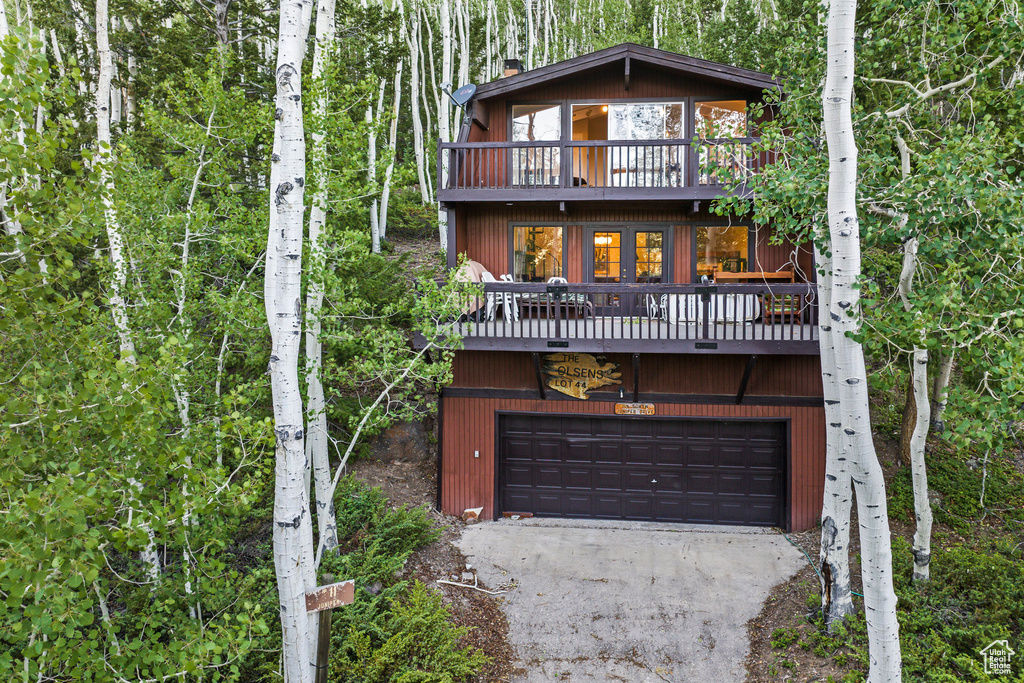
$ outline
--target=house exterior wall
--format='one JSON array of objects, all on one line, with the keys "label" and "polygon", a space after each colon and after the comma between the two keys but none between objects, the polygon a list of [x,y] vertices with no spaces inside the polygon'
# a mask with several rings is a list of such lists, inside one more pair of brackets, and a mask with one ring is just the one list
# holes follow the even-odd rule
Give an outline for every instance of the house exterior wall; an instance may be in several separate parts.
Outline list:
[{"label": "house exterior wall", "polygon": [[[497,482],[497,416],[499,412],[543,413],[547,414],[614,415],[614,400],[548,400],[498,397],[492,398],[445,396],[443,400],[442,441],[443,455],[440,465],[439,490],[440,506],[444,512],[458,516],[467,508],[483,507],[483,518],[490,519],[494,517]],[[823,407],[660,403],[655,405],[659,416],[711,418],[785,419],[789,421],[788,516],[790,530],[803,530],[815,525],[820,515],[823,491],[825,435],[824,412]]]},{"label": "house exterior wall", "polygon": [[[569,214],[561,213],[556,207],[536,206],[466,206],[457,210],[456,244],[458,251],[479,262],[495,275],[509,273],[510,225],[520,223],[566,225],[565,246],[567,257],[567,279],[572,282],[583,282],[584,244],[583,226],[589,223],[618,222],[630,224],[657,223],[675,225],[673,255],[673,281],[690,282],[692,262],[691,224],[703,221],[720,223],[726,219],[705,210],[687,214],[679,208],[651,206],[596,206],[574,208]],[[771,230],[758,228],[754,261],[750,270],[775,271],[787,268],[797,271],[797,280],[814,281],[813,258],[809,246],[797,247],[788,241],[778,244],[771,244]]]},{"label": "house exterior wall", "polygon": [[507,140],[509,105],[515,103],[572,100],[645,100],[692,97],[729,100],[738,99],[757,100],[762,95],[758,91],[713,83],[662,72],[634,63],[630,76],[629,89],[625,87],[624,70],[622,66],[613,66],[578,76],[568,80],[551,83],[518,92],[508,97],[496,97],[485,101],[489,119],[486,132],[475,124],[469,134],[468,142],[502,142]]}]

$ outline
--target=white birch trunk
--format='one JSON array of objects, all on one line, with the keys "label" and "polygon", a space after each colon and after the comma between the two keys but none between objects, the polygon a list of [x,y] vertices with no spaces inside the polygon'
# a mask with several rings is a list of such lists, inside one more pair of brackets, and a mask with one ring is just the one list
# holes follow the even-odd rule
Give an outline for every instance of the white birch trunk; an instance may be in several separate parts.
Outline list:
[{"label": "white birch trunk", "polygon": [[304,447],[303,412],[298,373],[298,363],[302,324],[301,287],[303,235],[303,190],[305,183],[305,149],[301,95],[301,69],[308,25],[304,20],[306,0],[281,0],[277,54],[275,130],[270,181],[269,227],[265,277],[265,307],[273,345],[268,369],[272,386],[276,443],[275,489],[273,544],[282,628],[283,671],[285,683],[311,683],[313,631],[305,608],[304,595],[308,587],[307,567],[312,567],[313,544],[308,491],[304,486],[306,467]]},{"label": "white birch trunk", "polygon": [[[321,379],[322,357],[322,343],[320,339],[323,292],[323,271],[325,260],[322,232],[326,217],[327,195],[325,184],[327,151],[324,133],[320,129],[312,132],[312,158],[317,177],[316,192],[311,203],[309,225],[309,240],[311,256],[311,275],[307,289],[305,342],[307,395],[307,414],[306,457],[312,468],[319,535],[328,551],[338,546],[335,508],[328,492],[331,481],[324,391]],[[322,78],[327,54],[334,44],[336,0],[319,0],[316,25],[316,39],[311,76],[315,81]],[[320,86],[314,108],[318,122],[321,127],[327,112],[328,91]]]},{"label": "white birch trunk", "polygon": [[[910,365],[916,410],[915,423],[909,445],[914,497],[916,526],[913,544],[914,566],[914,580],[928,580],[930,572],[930,538],[933,516],[928,495],[927,472],[925,458],[925,449],[929,426],[930,410],[927,379],[928,371],[928,353],[923,344],[923,330],[920,342],[914,346],[910,360]],[[905,242],[903,263],[899,280],[899,295],[906,311],[911,312],[913,308],[910,298],[913,292],[913,281],[917,266],[918,238],[912,237]],[[904,142],[900,146],[904,159],[904,178],[909,172],[909,153]],[[906,224],[907,216],[901,216],[900,222]]]},{"label": "white birch trunk", "polygon": [[455,7],[460,49],[458,50],[459,56],[459,74],[458,83],[453,83],[453,90],[469,82],[470,31],[469,20],[469,12],[467,0],[456,0]]},{"label": "white birch trunk", "polygon": [[493,78],[493,59],[495,52],[492,47],[492,35],[494,27],[492,21],[492,15],[494,8],[494,0],[487,0],[485,11],[485,61],[486,76],[485,80],[489,80]]},{"label": "white birch trunk", "polygon": [[954,352],[952,348],[940,357],[938,370],[935,375],[932,392],[932,401],[934,405],[931,422],[931,428],[940,434],[945,428],[942,416],[947,405],[948,389],[954,358]]},{"label": "white birch trunk", "polygon": [[410,111],[413,128],[416,169],[422,204],[426,205],[432,200],[427,183],[427,168],[423,126],[420,114],[420,71],[419,12],[414,10],[411,17],[411,24],[406,35],[406,44],[410,54]]},{"label": "white birch trunk", "polygon": [[869,645],[868,683],[899,683],[901,679],[900,643],[892,571],[891,543],[883,474],[874,450],[870,423],[867,380],[862,346],[847,335],[859,329],[860,236],[857,215],[857,153],[852,122],[856,0],[831,0],[828,17],[826,82],[823,94],[824,123],[829,155],[828,215],[833,264],[830,318],[832,323],[843,435],[843,456],[847,458],[857,498],[862,560],[862,578]]},{"label": "white birch trunk", "polygon": [[[113,164],[110,128],[110,99],[112,64],[108,33],[108,0],[96,0],[96,26],[97,54],[99,58],[99,72],[97,81],[96,102],[98,157],[102,198],[110,258],[113,268],[108,299],[119,340],[121,358],[130,365],[135,365],[135,350],[123,294],[127,279],[127,266],[122,236],[113,199],[114,186],[112,168]],[[140,524],[149,537],[149,544],[140,554],[150,581],[158,581],[160,574],[160,561],[153,532],[146,522]],[[134,517],[134,509],[137,503],[136,492],[142,492],[142,484],[129,476],[129,495],[133,509],[129,517]]]},{"label": "white birch trunk", "polygon": [[536,38],[534,16],[534,7],[533,9],[534,0],[524,0],[526,8],[526,16],[527,24],[526,28],[527,34],[527,70],[533,70],[534,66],[534,57]]},{"label": "white birch trunk", "polygon": [[[440,25],[442,44],[442,77],[446,83],[451,83],[452,71],[452,37],[450,7],[450,0],[440,0]],[[442,144],[451,142],[451,113],[449,103],[438,98],[439,140]],[[440,247],[446,250],[448,237],[447,212],[439,203],[438,208],[438,222]],[[439,191],[448,184],[449,165],[447,154],[441,153],[439,161],[441,167],[439,171]]]},{"label": "white birch trunk", "polygon": [[399,59],[396,69],[394,84],[394,95],[389,132],[389,148],[391,152],[388,165],[385,170],[378,223],[379,239],[386,241],[389,198],[397,153],[397,139],[399,112],[401,103],[403,60]]},{"label": "white birch trunk", "polygon": [[544,12],[544,38],[543,61],[544,65],[550,64],[552,32],[552,28],[551,21],[552,17],[551,8],[551,0],[544,0],[543,10]]},{"label": "white birch trunk", "polygon": [[834,341],[832,321],[827,314],[831,307],[832,261],[828,255],[827,236],[818,235],[815,246],[815,258],[818,275],[817,289],[819,301],[819,347],[822,372],[826,427],[826,445],[825,474],[819,558],[821,581],[822,613],[826,626],[830,631],[855,611],[851,596],[849,558],[850,525],[852,502],[852,483],[846,459],[842,457],[842,441],[841,418],[836,372]]}]

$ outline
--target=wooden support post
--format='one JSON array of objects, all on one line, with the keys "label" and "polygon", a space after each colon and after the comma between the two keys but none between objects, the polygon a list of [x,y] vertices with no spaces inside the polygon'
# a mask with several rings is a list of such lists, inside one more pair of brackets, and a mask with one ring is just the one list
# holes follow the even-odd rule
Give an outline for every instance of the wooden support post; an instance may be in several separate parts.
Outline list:
[{"label": "wooden support post", "polygon": [[533,362],[541,400],[546,400],[546,389],[541,368],[539,353],[532,353]]},{"label": "wooden support post", "polygon": [[739,387],[736,397],[735,403],[738,405],[742,402],[752,371],[756,362],[757,356],[752,354],[748,359]]},{"label": "wooden support post", "polygon": [[629,54],[625,58],[624,83],[625,91],[629,91],[630,83],[630,70],[631,62]]},{"label": "wooden support post", "polygon": [[[319,617],[318,635],[315,670],[315,683],[328,683],[328,673],[331,626],[333,610],[327,609],[317,613]],[[333,574],[324,574],[323,579],[326,585],[333,583]]]},{"label": "wooden support post", "polygon": [[633,403],[639,403],[639,380],[640,358],[640,354],[633,354],[632,357],[633,385]]},{"label": "wooden support post", "polygon": [[328,683],[329,663],[329,654],[332,618],[333,610],[325,610],[319,613],[319,624],[316,661],[315,683]]},{"label": "wooden support post", "polygon": [[457,226],[456,228],[457,217],[456,213],[452,207],[446,207],[447,215],[447,228],[448,232],[446,250],[446,265],[448,270],[453,270],[457,265],[458,254],[457,247]]}]

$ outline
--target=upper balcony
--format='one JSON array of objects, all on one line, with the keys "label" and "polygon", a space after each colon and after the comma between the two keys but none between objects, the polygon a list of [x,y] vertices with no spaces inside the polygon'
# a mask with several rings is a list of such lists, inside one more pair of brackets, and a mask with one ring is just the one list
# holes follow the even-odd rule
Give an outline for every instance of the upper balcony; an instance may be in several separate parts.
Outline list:
[{"label": "upper balcony", "polygon": [[439,145],[439,169],[446,165],[449,170],[447,184],[438,178],[439,198],[442,203],[475,202],[630,201],[645,200],[694,201],[714,199],[725,195],[729,186],[735,186],[734,194],[746,194],[745,179],[768,164],[767,154],[753,152],[756,137],[707,139],[703,138],[617,141],[619,140],[443,143]]}]

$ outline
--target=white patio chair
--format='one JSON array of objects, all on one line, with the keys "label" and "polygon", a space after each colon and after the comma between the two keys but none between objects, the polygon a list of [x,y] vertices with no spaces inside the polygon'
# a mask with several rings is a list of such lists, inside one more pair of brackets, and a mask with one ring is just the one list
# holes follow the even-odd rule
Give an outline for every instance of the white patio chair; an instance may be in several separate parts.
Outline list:
[{"label": "white patio chair", "polygon": [[[507,322],[519,320],[519,294],[510,292],[503,293],[503,306],[505,317]],[[499,276],[502,282],[515,283],[514,277],[510,274],[503,274]]]},{"label": "white patio chair", "polygon": [[[486,320],[491,321],[495,319],[496,297],[496,292],[485,292],[485,314]],[[485,284],[498,282],[489,271],[484,271],[481,275],[481,282]],[[501,294],[497,294],[497,296],[501,296]]]}]

